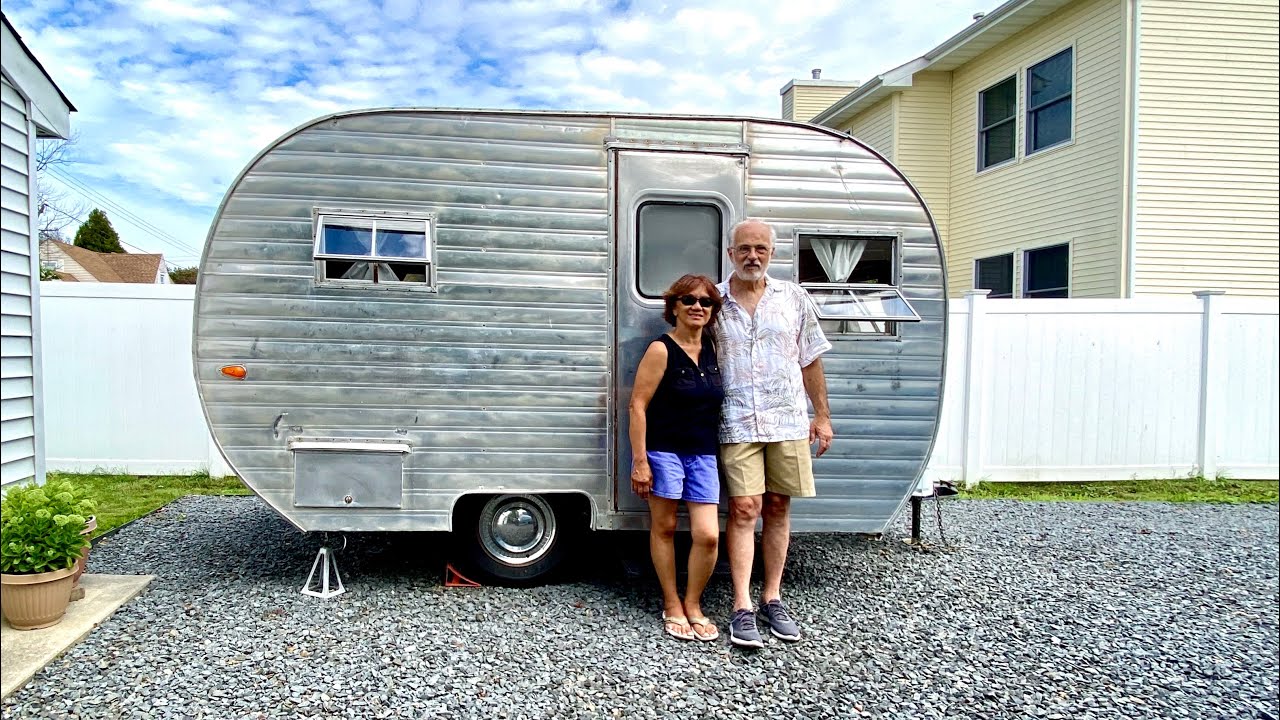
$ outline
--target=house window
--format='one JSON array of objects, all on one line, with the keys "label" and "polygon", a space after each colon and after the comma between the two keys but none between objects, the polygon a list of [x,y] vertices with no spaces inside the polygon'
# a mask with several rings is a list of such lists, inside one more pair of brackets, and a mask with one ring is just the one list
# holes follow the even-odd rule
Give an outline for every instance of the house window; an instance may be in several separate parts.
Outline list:
[{"label": "house window", "polygon": [[1073,80],[1072,76],[1073,51],[1069,48],[1031,67],[1027,73],[1027,150],[1028,154],[1066,142],[1071,140]]},{"label": "house window", "polygon": [[434,290],[435,263],[434,216],[430,214],[382,213],[318,210],[316,217],[316,231],[314,251],[317,281],[323,284],[338,285],[377,285],[405,289]]},{"label": "house window", "polygon": [[1023,260],[1024,289],[1023,296],[1029,298],[1068,298],[1069,278],[1069,245],[1063,244],[1049,247],[1026,251]]},{"label": "house window", "polygon": [[671,284],[686,273],[703,274],[715,279],[720,277],[723,218],[720,208],[713,204],[685,202],[645,202],[639,208],[637,214],[637,281],[640,295],[650,298],[660,298]]},{"label": "house window", "polygon": [[1016,77],[1010,77],[1005,80],[981,92],[979,104],[979,171],[1014,159],[1016,144],[1016,122],[1017,88]]},{"label": "house window", "polygon": [[974,288],[979,289],[989,289],[988,298],[1013,298],[1013,253],[1001,255],[976,260]]},{"label": "house window", "polygon": [[897,322],[919,322],[920,318],[898,289],[898,255],[899,239],[895,236],[843,234],[802,234],[797,236],[796,267],[797,280],[813,300],[824,330],[828,332],[882,335],[896,335]]}]

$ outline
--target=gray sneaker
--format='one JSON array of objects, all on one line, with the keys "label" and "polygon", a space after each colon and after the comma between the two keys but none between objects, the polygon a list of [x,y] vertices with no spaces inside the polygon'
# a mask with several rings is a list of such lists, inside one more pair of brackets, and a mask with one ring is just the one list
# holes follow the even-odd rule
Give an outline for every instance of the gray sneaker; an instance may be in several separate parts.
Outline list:
[{"label": "gray sneaker", "polygon": [[781,600],[774,600],[763,604],[760,608],[760,613],[773,635],[785,641],[793,642],[800,640],[800,629]]},{"label": "gray sneaker", "polygon": [[764,642],[757,627],[755,613],[749,609],[734,610],[730,624],[730,640],[735,645],[748,648],[764,648]]}]

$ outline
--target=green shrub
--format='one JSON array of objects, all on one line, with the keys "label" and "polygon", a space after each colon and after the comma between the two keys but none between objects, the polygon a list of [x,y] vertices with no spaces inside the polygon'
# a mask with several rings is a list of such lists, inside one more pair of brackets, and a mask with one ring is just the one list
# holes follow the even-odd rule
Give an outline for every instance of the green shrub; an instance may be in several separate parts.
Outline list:
[{"label": "green shrub", "polygon": [[33,484],[11,488],[0,504],[0,572],[8,574],[29,574],[60,570],[71,567],[89,543],[87,536],[80,533],[85,529],[86,516],[94,512],[94,503],[84,497],[84,490],[65,480],[49,479],[44,486]]}]

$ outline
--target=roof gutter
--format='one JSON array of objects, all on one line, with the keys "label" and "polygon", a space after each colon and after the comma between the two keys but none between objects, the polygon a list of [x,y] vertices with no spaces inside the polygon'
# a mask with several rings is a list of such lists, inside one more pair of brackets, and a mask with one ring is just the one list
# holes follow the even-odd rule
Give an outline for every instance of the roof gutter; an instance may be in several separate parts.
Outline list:
[{"label": "roof gutter", "polygon": [[971,24],[961,31],[926,53],[922,57],[931,63],[941,59],[998,23],[1029,5],[1038,2],[1038,0],[1009,0],[997,8]]},{"label": "roof gutter", "polygon": [[927,67],[929,63],[923,58],[918,58],[872,79],[815,117],[810,122],[830,127],[835,127],[849,119],[864,107],[877,101],[898,89],[911,87],[914,74]]},{"label": "roof gutter", "polygon": [[893,89],[911,87],[914,73],[922,71],[969,42],[990,28],[1029,5],[1044,0],[1009,0],[994,10],[920,57],[874,78],[812,119],[812,123],[835,127],[847,121],[864,107],[881,98]]}]

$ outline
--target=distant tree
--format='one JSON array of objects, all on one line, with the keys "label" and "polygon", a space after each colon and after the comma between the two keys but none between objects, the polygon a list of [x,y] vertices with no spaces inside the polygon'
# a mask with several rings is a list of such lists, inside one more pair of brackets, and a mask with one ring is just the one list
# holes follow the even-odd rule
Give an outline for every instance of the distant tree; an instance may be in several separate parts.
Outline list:
[{"label": "distant tree", "polygon": [[40,280],[45,281],[53,281],[60,280],[57,271],[51,268],[40,268]]},{"label": "distant tree", "polygon": [[37,141],[36,164],[36,179],[39,238],[65,241],[64,230],[80,220],[89,209],[84,203],[75,200],[51,181],[49,175],[74,164],[74,149],[79,140],[79,132],[73,132],[69,139],[43,139]]},{"label": "distant tree", "polygon": [[193,266],[189,267],[176,268],[168,272],[170,280],[173,284],[195,284],[197,279],[198,268]]},{"label": "distant tree", "polygon": [[96,208],[89,212],[88,218],[77,230],[73,245],[97,252],[114,253],[124,253],[125,251],[120,242],[118,233],[114,229],[104,212]]}]

